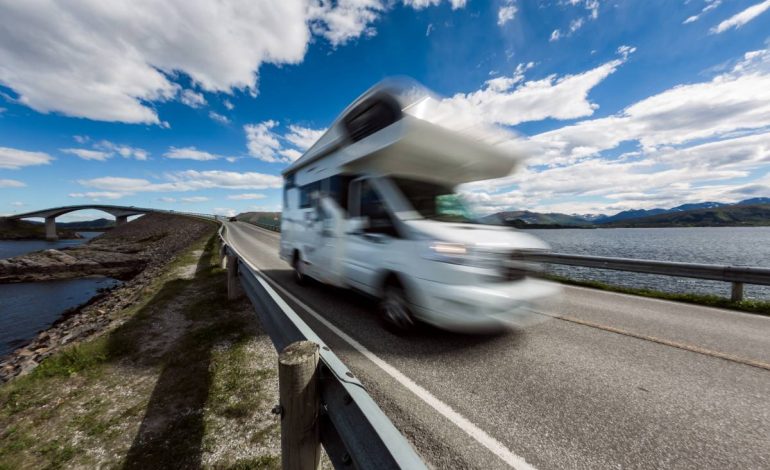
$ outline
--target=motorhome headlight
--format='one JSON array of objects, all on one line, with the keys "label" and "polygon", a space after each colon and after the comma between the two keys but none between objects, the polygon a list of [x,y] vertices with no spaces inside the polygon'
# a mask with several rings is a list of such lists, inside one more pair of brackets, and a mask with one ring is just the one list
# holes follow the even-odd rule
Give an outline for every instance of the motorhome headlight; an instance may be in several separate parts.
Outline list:
[{"label": "motorhome headlight", "polygon": [[435,241],[429,243],[426,251],[423,257],[435,261],[447,263],[464,265],[493,270],[499,269],[502,261],[506,256],[502,253],[497,253],[479,250],[477,247],[460,243],[442,242]]}]

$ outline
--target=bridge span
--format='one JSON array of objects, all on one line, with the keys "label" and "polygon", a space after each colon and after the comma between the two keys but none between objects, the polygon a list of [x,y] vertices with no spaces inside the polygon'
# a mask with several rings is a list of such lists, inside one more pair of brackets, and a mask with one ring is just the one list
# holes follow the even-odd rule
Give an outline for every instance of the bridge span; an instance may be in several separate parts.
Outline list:
[{"label": "bridge span", "polygon": [[57,207],[8,216],[9,219],[43,218],[45,220],[46,234],[46,239],[52,241],[58,239],[55,219],[61,215],[76,211],[89,209],[102,211],[110,214],[115,217],[116,223],[119,226],[127,222],[128,216],[141,215],[153,212],[167,212],[169,211],[149,208],[141,208],[133,206],[104,205],[98,204],[90,204],[88,205],[74,205]]}]

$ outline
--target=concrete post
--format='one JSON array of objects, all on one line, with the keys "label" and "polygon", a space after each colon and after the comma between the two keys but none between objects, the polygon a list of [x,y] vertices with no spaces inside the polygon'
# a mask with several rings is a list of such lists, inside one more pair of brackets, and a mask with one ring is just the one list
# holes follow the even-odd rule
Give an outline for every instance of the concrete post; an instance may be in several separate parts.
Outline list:
[{"label": "concrete post", "polygon": [[119,215],[121,216],[116,216],[116,226],[120,226],[125,224],[126,223],[127,223],[128,216],[126,215]]},{"label": "concrete post", "polygon": [[51,241],[55,241],[59,239],[57,234],[55,220],[55,216],[50,216],[45,218],[45,224],[46,240]]},{"label": "concrete post", "polygon": [[741,302],[743,299],[743,292],[744,284],[741,282],[733,282],[732,284],[731,297],[731,301],[736,302]]},{"label": "concrete post", "polygon": [[228,254],[226,258],[227,274],[227,284],[228,300],[236,300],[244,295],[243,289],[238,278],[238,262],[237,257]]},{"label": "concrete post", "polygon": [[320,468],[320,456],[321,450],[319,429],[320,393],[318,379],[319,345],[309,341],[298,341],[287,346],[279,356],[279,390],[281,417],[281,444],[282,468],[286,470],[314,470]]}]

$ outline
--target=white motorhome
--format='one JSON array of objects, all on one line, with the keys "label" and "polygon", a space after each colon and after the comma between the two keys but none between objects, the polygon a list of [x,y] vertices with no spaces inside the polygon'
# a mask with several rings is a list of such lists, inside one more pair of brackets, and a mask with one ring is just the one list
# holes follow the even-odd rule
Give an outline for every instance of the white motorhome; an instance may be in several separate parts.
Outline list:
[{"label": "white motorhome", "polygon": [[489,142],[500,137],[499,130],[477,125],[469,126],[423,88],[406,82],[387,82],[374,87],[349,106],[312,147],[283,172],[285,181],[281,230],[280,256],[294,267],[297,282],[303,283],[309,277],[335,286],[351,288],[379,298],[385,323],[394,331],[411,330],[418,320],[449,330],[480,331],[515,325],[524,326],[547,318],[531,310],[533,302],[557,293],[555,285],[533,277],[532,265],[516,259],[525,250],[545,250],[547,246],[537,238],[508,227],[479,224],[455,190],[459,184],[508,176],[514,169],[519,159]]}]

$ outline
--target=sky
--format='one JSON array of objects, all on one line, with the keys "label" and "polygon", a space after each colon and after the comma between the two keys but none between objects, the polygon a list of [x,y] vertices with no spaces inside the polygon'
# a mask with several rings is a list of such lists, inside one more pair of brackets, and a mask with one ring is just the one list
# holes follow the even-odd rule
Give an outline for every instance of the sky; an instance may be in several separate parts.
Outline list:
[{"label": "sky", "polygon": [[[750,197],[770,197],[770,0],[612,0],[334,0],[107,1],[0,0],[0,216],[55,206],[96,202],[230,215],[245,211],[281,210],[281,172],[316,140],[350,102],[378,81],[391,76],[410,76],[430,88],[461,113],[471,113],[513,131],[511,140],[501,144],[527,159],[514,175],[461,188],[481,212],[519,209],[594,214],[706,201],[735,202]],[[83,211],[62,216],[62,221],[95,218],[104,213]]]}]

